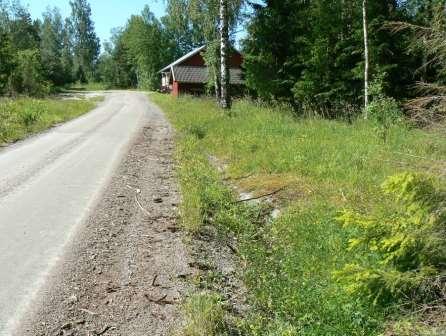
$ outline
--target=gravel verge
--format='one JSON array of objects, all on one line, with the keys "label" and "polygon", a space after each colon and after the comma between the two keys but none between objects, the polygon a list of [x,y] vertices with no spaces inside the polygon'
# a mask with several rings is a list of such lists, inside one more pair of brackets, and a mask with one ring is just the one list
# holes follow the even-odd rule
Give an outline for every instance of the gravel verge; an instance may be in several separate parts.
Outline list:
[{"label": "gravel verge", "polygon": [[177,210],[179,195],[174,173],[172,129],[158,109],[137,137],[95,209],[69,245],[58,265],[50,275],[46,286],[37,297],[33,310],[22,323],[22,330],[17,331],[16,335],[124,335],[128,336],[147,335],[168,335],[183,323],[179,305],[190,290],[189,277],[197,272],[183,242],[185,233],[177,227]]}]

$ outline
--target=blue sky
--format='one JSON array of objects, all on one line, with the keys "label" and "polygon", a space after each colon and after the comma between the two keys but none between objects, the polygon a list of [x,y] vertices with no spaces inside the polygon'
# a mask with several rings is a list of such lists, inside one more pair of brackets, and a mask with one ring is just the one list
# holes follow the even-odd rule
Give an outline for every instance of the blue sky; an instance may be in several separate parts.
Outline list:
[{"label": "blue sky", "polygon": [[[112,28],[123,26],[131,15],[140,13],[146,4],[150,6],[151,10],[158,17],[163,16],[165,11],[165,0],[90,0],[90,4],[92,9],[92,14],[95,25],[96,31],[102,42],[110,38],[110,33]],[[69,0],[22,0],[22,4],[27,5],[33,18],[40,18],[42,13],[48,6],[53,7],[58,7],[61,11],[63,17],[69,16],[71,11],[69,4]]]},{"label": "blue sky", "polygon": [[[90,4],[92,9],[92,14],[95,25],[96,31],[102,43],[110,38],[111,33],[111,29],[118,27],[124,26],[128,19],[133,14],[137,14],[141,12],[145,5],[148,5],[157,17],[163,16],[165,12],[165,0],[90,0]],[[33,18],[41,18],[41,16],[48,6],[53,7],[58,7],[61,11],[63,17],[70,16],[70,11],[69,0],[22,0],[22,3],[28,7]],[[239,33],[239,38],[244,34]],[[261,0],[257,0],[256,2],[261,2]]]}]

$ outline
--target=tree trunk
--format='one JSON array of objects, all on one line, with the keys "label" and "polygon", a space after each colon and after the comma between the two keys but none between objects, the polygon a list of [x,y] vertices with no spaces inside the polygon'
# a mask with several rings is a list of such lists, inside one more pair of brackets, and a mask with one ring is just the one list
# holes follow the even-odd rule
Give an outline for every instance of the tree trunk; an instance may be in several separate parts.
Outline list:
[{"label": "tree trunk", "polygon": [[368,117],[367,112],[367,108],[369,104],[369,47],[368,34],[367,11],[367,0],[363,0],[363,19],[364,41],[364,54],[365,60],[364,83],[364,99],[365,115],[364,115],[367,120]]},{"label": "tree trunk", "polygon": [[213,65],[214,81],[215,95],[218,102],[220,102],[221,93],[221,89],[220,78],[218,74],[219,70],[219,69],[218,65],[215,65],[214,67]]},{"label": "tree trunk", "polygon": [[227,0],[220,0],[220,32],[221,44],[220,48],[221,68],[220,80],[221,88],[220,104],[222,108],[227,109],[231,109],[230,84],[230,77],[228,61],[229,59],[229,33],[228,10],[228,5]]}]

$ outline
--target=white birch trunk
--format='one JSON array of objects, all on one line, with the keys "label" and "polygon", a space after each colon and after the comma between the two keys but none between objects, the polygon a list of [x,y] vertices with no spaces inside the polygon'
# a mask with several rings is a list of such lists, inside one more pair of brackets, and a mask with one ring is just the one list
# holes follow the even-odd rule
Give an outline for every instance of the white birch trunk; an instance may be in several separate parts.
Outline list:
[{"label": "white birch trunk", "polygon": [[229,34],[228,11],[228,7],[227,0],[220,0],[220,32],[221,44],[220,48],[221,68],[220,80],[221,90],[220,104],[222,108],[228,109],[231,107],[230,86],[230,76],[228,63],[229,57]]},{"label": "white birch trunk", "polygon": [[369,50],[368,31],[367,8],[367,0],[363,0],[363,20],[364,42],[364,54],[365,60],[364,83],[364,99],[365,115],[364,115],[367,120],[368,117],[367,112],[367,108],[369,104]]}]

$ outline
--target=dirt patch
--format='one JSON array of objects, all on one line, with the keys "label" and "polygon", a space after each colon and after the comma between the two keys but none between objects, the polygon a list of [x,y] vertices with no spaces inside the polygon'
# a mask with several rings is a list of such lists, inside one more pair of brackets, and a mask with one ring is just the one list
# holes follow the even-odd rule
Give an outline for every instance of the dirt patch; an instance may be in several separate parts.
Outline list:
[{"label": "dirt patch", "polygon": [[243,276],[243,266],[237,251],[238,245],[236,239],[231,236],[222,236],[214,226],[204,226],[191,240],[189,246],[193,260],[191,266],[199,270],[200,279],[199,284],[201,290],[208,290],[218,293],[226,303],[226,308],[229,314],[227,317],[243,317],[249,309],[248,300],[248,292],[242,280]]},{"label": "dirt patch", "polygon": [[124,161],[118,169],[97,207],[74,239],[57,268],[50,276],[49,284],[38,296],[34,311],[28,319],[21,324],[25,327],[16,335],[124,335],[128,336],[147,335],[168,335],[182,323],[179,304],[191,289],[188,278],[198,271],[183,244],[184,233],[177,227],[177,210],[179,195],[174,174],[172,131],[164,117],[158,114],[139,135]]}]

